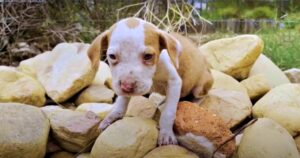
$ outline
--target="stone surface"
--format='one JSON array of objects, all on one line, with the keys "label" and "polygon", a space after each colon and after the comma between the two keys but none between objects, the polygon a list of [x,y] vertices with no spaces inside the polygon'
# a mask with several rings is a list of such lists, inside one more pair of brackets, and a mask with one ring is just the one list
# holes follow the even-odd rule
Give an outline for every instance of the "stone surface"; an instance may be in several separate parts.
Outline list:
[{"label": "stone surface", "polygon": [[99,118],[104,119],[107,114],[112,110],[113,106],[112,104],[102,103],[86,103],[79,105],[76,110],[77,111],[81,111],[86,112],[91,111],[95,113],[96,113]]},{"label": "stone surface", "polygon": [[153,93],[150,94],[149,99],[152,103],[154,103],[156,107],[158,107],[164,102],[166,97],[165,96],[158,93],[153,92]]},{"label": "stone surface", "polygon": [[241,84],[245,86],[243,87],[246,87],[248,94],[251,99],[255,99],[259,98],[265,94],[271,89],[271,85],[268,82],[267,78],[263,75],[255,75],[253,76],[248,78],[242,81]]},{"label": "stone surface", "polygon": [[[220,117],[206,109],[195,104],[188,102],[179,102],[175,122],[175,130],[178,134],[178,141],[184,146],[192,151],[196,153],[202,158],[210,158],[215,149],[232,136],[231,132]],[[235,143],[233,139],[218,150],[216,155],[219,155],[216,157],[223,157],[227,156],[228,157],[232,155],[235,149]]]},{"label": "stone surface", "polygon": [[147,153],[151,150],[156,147],[158,135],[158,132],[155,121],[149,119],[134,117],[125,117],[121,120],[117,121],[111,125],[105,130],[103,131],[97,139],[92,149],[91,158],[141,158]]},{"label": "stone surface", "polygon": [[76,105],[79,105],[85,103],[112,103],[113,101],[114,93],[115,92],[105,86],[103,83],[103,85],[99,84],[92,84],[80,93],[80,94],[76,100]]},{"label": "stone surface", "polygon": [[284,71],[285,75],[287,76],[291,83],[300,83],[300,69],[294,68]]},{"label": "stone surface", "polygon": [[202,103],[199,105],[210,110],[222,118],[225,123],[227,127],[231,128],[234,127],[240,123],[246,118],[251,115],[251,112],[252,104],[247,94],[238,91],[219,89],[213,89],[209,91],[208,95],[204,97]]},{"label": "stone surface", "polygon": [[93,53],[99,53],[97,52],[88,52],[89,44],[77,43],[60,43],[51,51],[43,53],[35,57],[21,62],[19,68],[20,70],[32,75],[32,76],[37,78],[42,84],[45,89],[48,96],[56,102],[64,102],[85,87],[91,84],[95,77],[99,62],[99,55],[93,55]]},{"label": "stone surface", "polygon": [[231,38],[225,38],[212,41],[205,44],[200,47],[201,52],[203,53],[210,64],[211,64],[212,68],[220,71],[232,76],[237,79],[243,79],[247,78],[250,70],[255,61],[261,53],[263,49],[263,42],[258,36],[254,35],[242,35]]},{"label": "stone surface", "polygon": [[64,151],[59,151],[61,152],[57,152],[53,154],[51,154],[50,158],[74,158],[74,155],[71,153]]},{"label": "stone surface", "polygon": [[290,134],[282,127],[279,124],[272,120],[267,118],[261,118],[256,122],[252,125],[246,128],[243,135],[241,142],[238,149],[238,157],[241,158],[298,158],[300,157],[298,152],[294,141]]},{"label": "stone surface", "polygon": [[46,117],[39,108],[32,106],[23,104],[15,103],[0,103],[0,158],[42,158],[45,156],[46,150],[47,141],[50,127],[48,119]]},{"label": "stone surface", "polygon": [[219,89],[232,90],[241,92],[247,94],[247,90],[242,84],[232,77],[226,74],[216,70],[213,70],[212,68],[211,72],[213,76],[214,82],[212,88],[213,89]]},{"label": "stone surface", "polygon": [[153,118],[157,109],[156,105],[147,98],[142,96],[132,96],[128,105],[127,111],[125,115],[126,116],[133,116],[145,118]]},{"label": "stone surface", "polygon": [[299,153],[300,155],[300,136],[297,136],[295,139],[295,142]]},{"label": "stone surface", "polygon": [[254,64],[249,74],[249,77],[254,76],[259,74],[264,75],[267,79],[272,88],[282,84],[290,83],[289,79],[286,76],[280,69],[280,68],[273,63],[269,58],[262,54],[261,54]]},{"label": "stone surface", "polygon": [[75,158],[90,158],[90,156],[91,158],[90,153],[83,153],[79,155]]},{"label": "stone surface", "polygon": [[41,106],[45,104],[45,100],[46,101],[44,88],[42,87],[40,83],[31,77],[23,73],[16,70],[15,68],[11,67],[4,66],[0,66],[0,102],[15,102],[33,105],[37,106]]},{"label": "stone surface", "polygon": [[182,147],[175,145],[169,145],[165,146],[161,146],[154,149],[145,156],[142,158],[198,158],[198,156],[197,155]]},{"label": "stone surface", "polygon": [[39,108],[46,114],[47,118],[51,118],[50,117],[53,113],[54,112],[58,110],[62,110],[63,108],[61,106],[55,105],[50,105],[46,106]]},{"label": "stone surface", "polygon": [[253,116],[256,117],[266,117],[270,118],[274,120],[280,124],[290,132],[293,136],[298,134],[300,130],[300,84],[284,84],[274,88],[271,90],[259,100],[256,103],[253,108]]},{"label": "stone surface", "polygon": [[77,152],[81,151],[81,153],[83,149],[87,147],[90,142],[96,139],[99,134],[98,125],[99,127],[100,120],[98,116],[94,113],[92,112],[81,112],[64,109],[62,110],[57,110],[52,113],[49,118],[51,126],[51,128],[53,132],[53,137],[59,144],[59,145],[67,151],[73,152]]},{"label": "stone surface", "polygon": [[109,67],[105,62],[101,61],[100,60],[99,67],[99,68],[93,81],[93,84],[103,85],[107,85],[105,84],[108,83],[108,86],[110,88],[112,87],[110,86],[109,85],[111,85],[112,77],[111,72]]}]

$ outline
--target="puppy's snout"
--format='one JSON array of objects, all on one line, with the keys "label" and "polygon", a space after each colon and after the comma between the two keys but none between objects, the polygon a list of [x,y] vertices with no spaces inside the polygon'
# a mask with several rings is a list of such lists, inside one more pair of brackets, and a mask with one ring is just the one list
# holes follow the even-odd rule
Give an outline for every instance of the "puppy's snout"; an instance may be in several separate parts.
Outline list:
[{"label": "puppy's snout", "polygon": [[133,93],[136,86],[136,82],[135,81],[131,81],[123,80],[124,81],[120,81],[120,86],[122,91],[126,93]]}]

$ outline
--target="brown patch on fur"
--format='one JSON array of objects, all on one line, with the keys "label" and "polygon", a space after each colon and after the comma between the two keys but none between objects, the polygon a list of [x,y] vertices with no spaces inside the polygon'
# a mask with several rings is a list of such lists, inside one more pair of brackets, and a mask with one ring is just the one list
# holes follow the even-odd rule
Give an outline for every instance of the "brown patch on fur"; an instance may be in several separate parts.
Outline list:
[{"label": "brown patch on fur", "polygon": [[159,38],[159,37],[156,31],[154,30],[158,29],[153,25],[148,23],[145,23],[144,26],[144,32],[145,36],[144,43],[148,48],[147,50],[151,50],[154,52],[150,52],[155,54],[155,60],[153,61],[153,65],[157,63],[159,58],[160,53]]},{"label": "brown patch on fur", "polygon": [[133,29],[135,28],[139,25],[139,21],[135,18],[129,18],[126,20],[126,24],[129,28]]}]

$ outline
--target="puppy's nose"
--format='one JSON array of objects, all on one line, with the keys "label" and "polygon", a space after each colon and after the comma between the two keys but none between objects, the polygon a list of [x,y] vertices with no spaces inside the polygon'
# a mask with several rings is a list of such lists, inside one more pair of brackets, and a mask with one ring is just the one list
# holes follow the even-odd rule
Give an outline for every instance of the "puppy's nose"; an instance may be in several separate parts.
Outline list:
[{"label": "puppy's nose", "polygon": [[134,89],[136,85],[136,82],[130,81],[128,81],[124,80],[126,81],[121,81],[120,84],[121,90],[126,93],[130,93],[134,92]]}]

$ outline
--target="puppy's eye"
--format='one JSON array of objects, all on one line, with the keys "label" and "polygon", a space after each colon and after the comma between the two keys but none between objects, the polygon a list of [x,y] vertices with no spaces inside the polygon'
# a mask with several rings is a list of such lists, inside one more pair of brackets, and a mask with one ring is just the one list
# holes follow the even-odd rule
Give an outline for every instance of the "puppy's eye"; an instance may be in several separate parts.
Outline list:
[{"label": "puppy's eye", "polygon": [[116,60],[117,59],[115,54],[110,54],[108,55],[111,60]]},{"label": "puppy's eye", "polygon": [[147,53],[145,54],[144,54],[143,58],[145,61],[149,61],[149,60],[153,59],[154,55],[152,54]]}]

